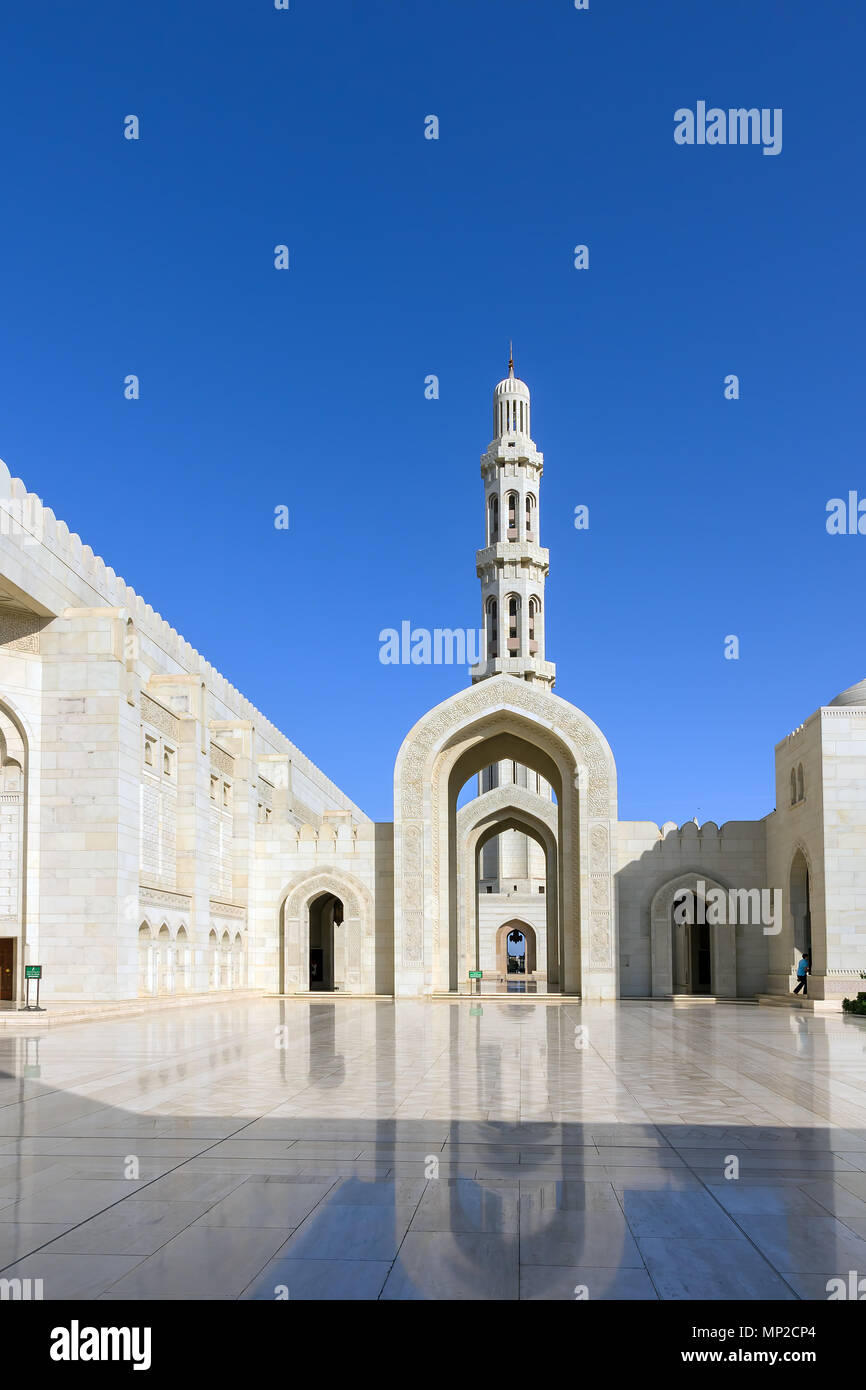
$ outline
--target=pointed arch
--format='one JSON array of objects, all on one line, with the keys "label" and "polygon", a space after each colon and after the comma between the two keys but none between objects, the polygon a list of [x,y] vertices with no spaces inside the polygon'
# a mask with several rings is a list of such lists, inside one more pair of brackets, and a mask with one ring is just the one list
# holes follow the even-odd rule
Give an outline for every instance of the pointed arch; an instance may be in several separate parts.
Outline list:
[{"label": "pointed arch", "polygon": [[[730,887],[701,869],[683,871],[664,883],[655,891],[650,908],[651,936],[651,989],[653,998],[666,998],[675,993],[675,934],[677,930],[673,922],[674,901],[683,893],[690,893],[705,900],[708,890],[720,890],[727,896]],[[736,927],[732,925],[709,925],[710,954],[710,991],[718,998],[735,998],[737,994],[736,947]],[[680,930],[677,945],[680,951],[685,951],[684,934]]]},{"label": "pointed arch", "polygon": [[285,886],[280,896],[279,921],[279,972],[278,989],[280,993],[306,993],[309,986],[309,952],[310,908],[317,898],[330,894],[342,904],[343,918],[339,924],[340,944],[336,954],[340,978],[333,981],[340,992],[376,993],[375,956],[375,917],[372,892],[358,876],[337,868],[322,870],[313,868],[296,874]]},{"label": "pointed arch", "polygon": [[559,829],[559,903],[564,925],[561,989],[595,998],[614,998],[617,992],[612,867],[616,828],[616,776],[612,753],[602,734],[586,715],[556,695],[504,674],[487,678],[434,708],[413,727],[400,747],[395,770],[395,978],[398,993],[411,995],[451,989],[456,985],[458,904],[456,807],[458,790],[473,775],[498,761],[512,759],[536,771],[553,788]]}]

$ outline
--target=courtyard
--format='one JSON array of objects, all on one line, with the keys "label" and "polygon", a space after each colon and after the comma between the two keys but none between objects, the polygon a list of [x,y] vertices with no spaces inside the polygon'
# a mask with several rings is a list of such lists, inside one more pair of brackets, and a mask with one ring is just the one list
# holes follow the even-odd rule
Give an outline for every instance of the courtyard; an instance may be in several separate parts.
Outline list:
[{"label": "courtyard", "polygon": [[133,1300],[154,1299],[825,1300],[828,1280],[866,1275],[866,1030],[855,1018],[743,1004],[578,1003],[486,996],[474,1000],[244,999],[60,1026],[28,1022],[0,1032],[0,1280],[40,1280],[44,1299]]}]

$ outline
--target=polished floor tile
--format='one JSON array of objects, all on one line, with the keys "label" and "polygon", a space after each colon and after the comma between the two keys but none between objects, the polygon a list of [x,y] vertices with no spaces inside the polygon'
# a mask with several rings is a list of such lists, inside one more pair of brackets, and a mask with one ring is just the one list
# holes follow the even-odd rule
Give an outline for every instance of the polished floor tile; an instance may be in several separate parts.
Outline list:
[{"label": "polished floor tile", "polygon": [[519,1268],[516,1236],[507,1234],[409,1231],[380,1295],[383,1300],[427,1301],[438,1300],[478,1301],[515,1300],[519,1297]]},{"label": "polished floor tile", "polygon": [[[485,1000],[482,1015],[470,1015],[465,1003],[247,1000],[202,1007],[5,1036],[0,1092],[0,1277],[42,1278],[46,1298],[173,1300],[460,1300],[826,1299],[828,1278],[866,1267],[866,1048],[866,1025],[829,1015],[789,1016],[777,1008],[679,1010],[653,1003],[542,1006]],[[572,1043],[576,1025],[586,1027],[588,1046],[577,1054]],[[286,1029],[286,1049],[272,1046],[276,1025]]]}]

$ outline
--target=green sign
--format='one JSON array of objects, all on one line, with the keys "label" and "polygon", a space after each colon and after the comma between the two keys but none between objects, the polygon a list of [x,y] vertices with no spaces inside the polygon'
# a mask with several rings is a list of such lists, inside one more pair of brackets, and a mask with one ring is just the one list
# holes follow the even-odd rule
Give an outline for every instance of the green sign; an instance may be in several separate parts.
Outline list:
[{"label": "green sign", "polygon": [[25,968],[25,979],[31,979],[40,980],[42,975],[42,969],[41,965],[27,965]]},{"label": "green sign", "polygon": [[471,969],[469,972],[469,979],[481,979],[483,975],[483,971],[477,970],[473,971]]}]

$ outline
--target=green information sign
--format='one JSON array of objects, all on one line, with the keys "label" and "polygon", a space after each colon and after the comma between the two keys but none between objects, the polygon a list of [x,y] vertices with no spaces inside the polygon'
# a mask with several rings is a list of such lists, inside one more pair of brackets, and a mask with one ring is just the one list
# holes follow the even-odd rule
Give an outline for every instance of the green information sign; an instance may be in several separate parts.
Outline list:
[{"label": "green information sign", "polygon": [[41,980],[42,970],[41,965],[25,965],[25,978],[28,979]]},{"label": "green information sign", "polygon": [[481,979],[483,976],[483,972],[479,970],[474,971],[469,971],[469,979]]}]

